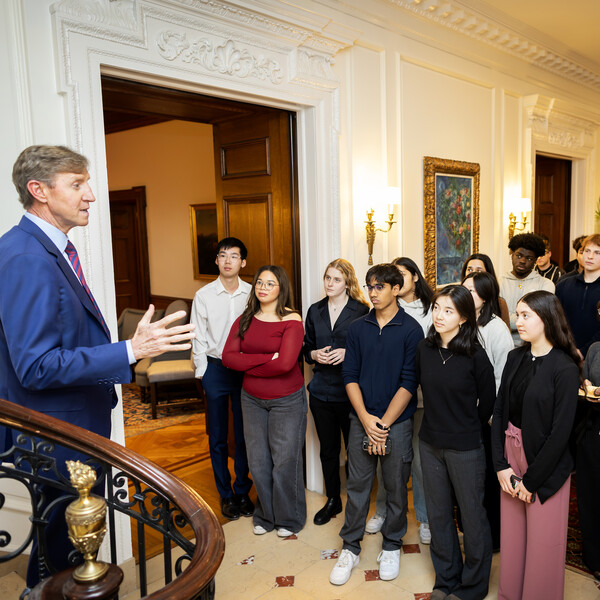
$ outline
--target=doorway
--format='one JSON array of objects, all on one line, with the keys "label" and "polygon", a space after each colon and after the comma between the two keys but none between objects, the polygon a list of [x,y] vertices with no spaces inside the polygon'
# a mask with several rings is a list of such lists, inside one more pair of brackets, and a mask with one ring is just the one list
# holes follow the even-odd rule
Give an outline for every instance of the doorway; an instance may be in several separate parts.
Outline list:
[{"label": "doorway", "polygon": [[552,258],[562,267],[569,261],[570,241],[571,185],[572,160],[538,154],[536,157],[534,227],[534,232],[544,234],[549,238],[552,250]]},{"label": "doorway", "polygon": [[[295,113],[242,102],[231,101],[107,76],[102,76],[102,87],[105,133],[109,134],[169,122],[203,123],[212,128],[215,198],[219,237],[234,236],[243,240],[249,249],[248,265],[241,275],[249,281],[261,264],[278,264],[284,267],[292,280],[296,306],[301,307],[299,228],[295,156]],[[170,300],[170,294],[155,295],[150,267],[151,300],[159,307]],[[164,179],[177,178],[177,173],[165,172]],[[153,240],[151,234],[149,260],[153,260]],[[192,243],[186,242],[191,257]],[[183,296],[190,301],[194,293]],[[157,225],[149,222],[149,231]],[[148,151],[146,147],[138,149],[141,153]],[[153,212],[149,207],[149,221]],[[148,189],[149,206],[151,193]]]}]

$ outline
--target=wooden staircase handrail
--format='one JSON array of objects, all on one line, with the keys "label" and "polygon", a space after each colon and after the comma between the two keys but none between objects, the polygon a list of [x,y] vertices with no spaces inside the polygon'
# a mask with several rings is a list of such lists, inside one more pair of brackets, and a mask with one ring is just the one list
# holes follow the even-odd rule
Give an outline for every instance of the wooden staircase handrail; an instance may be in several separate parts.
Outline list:
[{"label": "wooden staircase handrail", "polygon": [[196,597],[198,592],[213,580],[223,557],[225,545],[223,530],[214,513],[198,493],[183,481],[136,452],[85,429],[5,400],[0,399],[0,425],[23,431],[73,449],[100,460],[134,477],[147,486],[158,491],[179,508],[188,521],[195,535],[196,545],[192,559],[181,575],[159,590],[145,597],[148,600],[186,599]]}]

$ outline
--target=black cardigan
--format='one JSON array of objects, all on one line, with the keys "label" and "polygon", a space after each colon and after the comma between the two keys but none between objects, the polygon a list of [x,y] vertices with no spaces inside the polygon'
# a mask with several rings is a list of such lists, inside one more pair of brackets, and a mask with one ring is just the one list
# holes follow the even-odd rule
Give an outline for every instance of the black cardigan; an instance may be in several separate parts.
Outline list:
[{"label": "black cardigan", "polygon": [[330,345],[333,349],[346,347],[346,338],[349,326],[354,321],[368,313],[369,309],[366,305],[349,297],[345,306],[338,317],[332,331],[328,307],[328,296],[310,306],[305,321],[304,356],[307,363],[313,365],[314,377],[308,385],[309,393],[321,401],[348,401],[342,374],[342,363],[338,365],[325,365],[314,361],[310,356],[310,352]]},{"label": "black cardigan", "polygon": [[[576,411],[579,380],[578,367],[569,356],[557,348],[553,348],[544,358],[527,389],[523,406],[521,429],[524,449],[528,467],[523,477],[523,485],[531,492],[537,492],[542,503],[558,491],[567,479],[573,468],[573,462],[568,443]],[[494,411],[492,426],[492,452],[494,467],[497,472],[510,467],[504,454],[505,433],[509,420],[508,410],[510,385],[522,360],[529,349],[529,344],[512,350],[508,355]]]}]

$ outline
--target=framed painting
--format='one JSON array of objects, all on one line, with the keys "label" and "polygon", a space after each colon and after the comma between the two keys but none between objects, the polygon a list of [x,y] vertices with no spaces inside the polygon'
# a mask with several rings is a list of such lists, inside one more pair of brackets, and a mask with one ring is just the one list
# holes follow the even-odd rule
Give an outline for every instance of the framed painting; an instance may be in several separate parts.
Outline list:
[{"label": "framed painting", "polygon": [[215,278],[219,273],[218,268],[215,262],[216,258],[216,249],[218,241],[217,212],[215,203],[199,204],[190,205],[190,225],[194,274],[194,279]]},{"label": "framed painting", "polygon": [[463,263],[470,254],[478,252],[479,238],[479,204],[480,164],[432,157],[424,157],[424,236],[425,278],[433,289],[452,283],[459,283]]}]

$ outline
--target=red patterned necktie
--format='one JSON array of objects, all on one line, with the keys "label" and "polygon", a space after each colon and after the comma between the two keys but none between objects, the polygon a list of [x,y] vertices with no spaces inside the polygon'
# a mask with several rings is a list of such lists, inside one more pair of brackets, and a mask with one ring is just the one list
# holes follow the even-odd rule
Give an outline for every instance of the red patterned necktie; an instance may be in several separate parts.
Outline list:
[{"label": "red patterned necktie", "polygon": [[72,242],[68,240],[65,251],[82,286],[87,293],[98,314],[100,321],[109,339],[110,335],[107,327],[100,310],[93,296],[89,287],[86,282],[76,249]]}]

